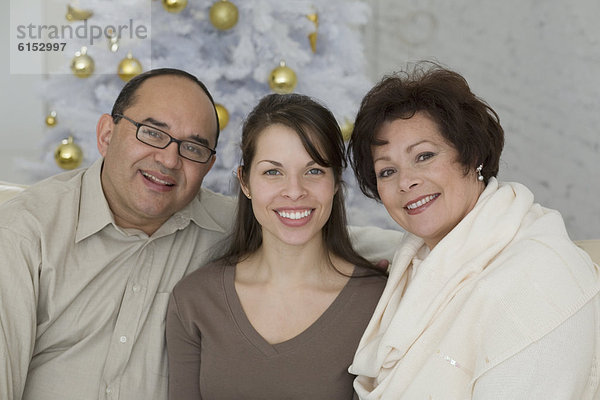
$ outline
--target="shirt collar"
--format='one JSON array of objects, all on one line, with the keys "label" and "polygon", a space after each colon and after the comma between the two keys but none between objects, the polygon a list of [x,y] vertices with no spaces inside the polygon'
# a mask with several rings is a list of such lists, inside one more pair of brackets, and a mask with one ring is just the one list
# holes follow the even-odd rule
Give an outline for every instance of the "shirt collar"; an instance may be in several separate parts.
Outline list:
[{"label": "shirt collar", "polygon": [[[116,225],[114,218],[104,194],[101,183],[101,174],[103,159],[101,158],[88,167],[82,178],[80,204],[76,238],[76,243],[98,232],[111,223],[118,230],[123,230]],[[201,228],[226,234],[227,228],[217,222],[211,215],[201,200],[204,189],[200,189],[199,193],[188,205],[168,219],[152,236],[154,237],[167,235],[188,226],[191,221]]]},{"label": "shirt collar", "polygon": [[82,177],[79,210],[79,215],[75,240],[78,242],[96,233],[109,224],[114,224],[114,219],[102,189],[101,180],[101,174],[103,158],[100,158],[91,165],[84,173]]},{"label": "shirt collar", "polygon": [[228,231],[228,227],[224,226],[213,218],[210,211],[202,201],[202,195],[211,195],[205,189],[201,188],[198,194],[191,203],[178,214],[184,214],[200,227],[205,229],[222,233],[226,233]]}]

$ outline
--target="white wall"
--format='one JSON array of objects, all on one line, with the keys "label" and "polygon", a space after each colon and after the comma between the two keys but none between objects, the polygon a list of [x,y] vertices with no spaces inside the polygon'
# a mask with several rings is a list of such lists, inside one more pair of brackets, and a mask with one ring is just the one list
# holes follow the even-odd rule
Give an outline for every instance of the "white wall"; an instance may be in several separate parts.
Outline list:
[{"label": "white wall", "polygon": [[[10,73],[10,64],[8,56],[10,52],[10,10],[11,0],[1,0],[0,5],[0,13],[2,17],[0,29],[0,52],[3,56],[0,63],[0,120],[2,124],[0,131],[0,180],[23,183],[31,183],[31,179],[27,173],[15,166],[17,158],[35,159],[41,156],[41,143],[43,139],[42,133],[46,111],[38,91],[42,79],[41,75],[19,75]],[[24,0],[12,2],[30,13],[42,13],[42,0]]]},{"label": "white wall", "polygon": [[[600,13],[600,3],[596,0],[581,0],[576,2],[519,0],[494,1],[488,0],[369,0],[373,7],[372,21],[367,28],[366,48],[373,80],[404,65],[408,61],[433,58],[463,74],[470,83],[474,92],[489,102],[498,112],[506,132],[506,144],[501,166],[500,179],[522,181],[532,189],[538,202],[562,212],[573,239],[600,238],[600,96],[600,25],[596,22]],[[8,60],[4,59],[0,67],[0,117],[4,127],[0,131],[0,179],[30,184],[30,177],[15,167],[16,158],[36,159],[41,156],[42,128],[47,110],[36,92],[42,77],[10,75]],[[1,25],[0,46],[2,54],[8,54],[9,38],[9,1],[3,0],[0,4]],[[15,3],[30,10],[41,9],[41,0],[22,0]]]},{"label": "white wall", "polygon": [[531,188],[540,204],[561,211],[572,239],[600,238],[600,27],[596,20],[600,14],[600,3],[596,0],[581,0],[576,2],[519,0],[492,1],[488,0],[370,0],[373,7],[372,23],[368,25],[366,46],[373,79],[398,69],[410,61],[433,58],[464,75],[475,93],[486,100],[498,113],[505,132],[506,142],[499,176],[500,180],[519,181]]}]

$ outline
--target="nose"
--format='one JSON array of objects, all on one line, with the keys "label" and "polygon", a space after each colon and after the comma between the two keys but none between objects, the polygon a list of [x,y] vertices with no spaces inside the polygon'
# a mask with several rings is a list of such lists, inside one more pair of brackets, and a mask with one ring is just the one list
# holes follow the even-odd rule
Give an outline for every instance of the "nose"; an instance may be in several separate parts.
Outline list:
[{"label": "nose", "polygon": [[282,192],[283,196],[292,200],[298,200],[306,196],[307,192],[302,180],[303,179],[293,176],[289,176],[286,182]]},{"label": "nose", "polygon": [[180,167],[182,162],[181,158],[179,154],[178,143],[172,141],[166,148],[162,149],[156,149],[155,156],[156,161],[157,161],[165,167],[171,169],[175,169]]},{"label": "nose", "polygon": [[418,174],[411,168],[405,168],[398,171],[399,177],[398,182],[399,190],[405,192],[410,191],[418,186],[422,181],[418,176]]}]

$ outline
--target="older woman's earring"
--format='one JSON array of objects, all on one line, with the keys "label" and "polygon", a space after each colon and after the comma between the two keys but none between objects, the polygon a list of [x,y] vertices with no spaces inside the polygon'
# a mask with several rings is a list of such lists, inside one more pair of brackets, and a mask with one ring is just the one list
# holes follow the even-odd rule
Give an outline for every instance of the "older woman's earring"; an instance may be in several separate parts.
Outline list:
[{"label": "older woman's earring", "polygon": [[476,169],[476,171],[478,175],[477,179],[481,182],[484,180],[483,174],[482,176],[481,172],[483,168],[483,164],[480,164]]}]

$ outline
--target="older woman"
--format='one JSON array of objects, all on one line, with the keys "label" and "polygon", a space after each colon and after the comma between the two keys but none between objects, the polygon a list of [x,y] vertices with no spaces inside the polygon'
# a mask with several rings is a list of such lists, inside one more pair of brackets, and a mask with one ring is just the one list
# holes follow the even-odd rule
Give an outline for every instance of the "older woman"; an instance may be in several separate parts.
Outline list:
[{"label": "older woman", "polygon": [[362,190],[367,196],[381,201],[394,220],[408,232],[395,256],[386,288],[361,341],[350,372],[358,375],[354,386],[361,399],[597,399],[600,374],[600,273],[588,256],[570,241],[559,213],[536,204],[532,193],[522,184],[499,182],[496,177],[504,139],[497,115],[487,104],[475,96],[462,76],[435,64],[422,63],[412,70],[384,78],[364,98],[357,116],[350,146],[352,165]]}]

